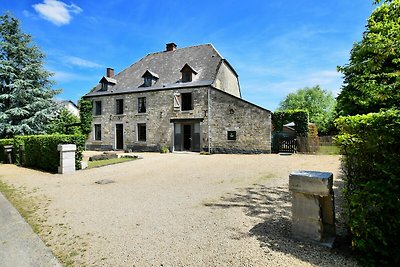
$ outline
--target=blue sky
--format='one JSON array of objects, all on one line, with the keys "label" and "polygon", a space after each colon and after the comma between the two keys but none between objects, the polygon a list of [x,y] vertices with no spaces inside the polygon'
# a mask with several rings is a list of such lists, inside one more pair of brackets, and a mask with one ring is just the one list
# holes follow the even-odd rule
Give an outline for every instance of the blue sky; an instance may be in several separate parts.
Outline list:
[{"label": "blue sky", "polygon": [[331,90],[335,95],[339,92],[342,81],[342,75],[336,72],[336,66],[346,64],[353,44],[361,39],[367,19],[374,8],[371,0],[333,0],[324,1],[310,0],[284,1],[280,0],[214,1],[204,0],[200,1],[116,0],[109,1],[27,0],[2,0],[0,4],[0,12],[10,11],[20,20],[23,31],[33,36],[35,42],[47,56],[45,67],[54,73],[55,88],[64,90],[57,98],[71,100],[75,102],[95,85],[105,73],[106,66],[114,68],[116,73],[121,71],[147,54],[164,50],[166,43],[175,42],[179,47],[183,47],[207,43],[212,43],[224,58],[228,60],[238,73],[243,98],[270,110],[274,110],[288,93],[307,86],[321,85],[323,89]]}]

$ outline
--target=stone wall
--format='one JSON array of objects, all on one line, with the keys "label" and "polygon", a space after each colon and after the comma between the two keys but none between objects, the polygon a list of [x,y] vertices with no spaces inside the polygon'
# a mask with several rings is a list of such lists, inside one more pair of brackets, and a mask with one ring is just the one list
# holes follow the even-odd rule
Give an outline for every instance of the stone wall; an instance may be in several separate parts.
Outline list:
[{"label": "stone wall", "polygon": [[[116,149],[116,143],[115,138],[116,132],[116,124],[123,124],[124,149],[131,149],[137,151],[158,151],[162,146],[166,146],[172,149],[173,143],[173,124],[170,119],[188,119],[199,118],[203,119],[206,115],[207,109],[207,87],[160,90],[141,92],[130,94],[111,95],[87,98],[90,100],[102,100],[102,116],[93,116],[93,130],[89,136],[87,142],[87,149],[105,150]],[[193,104],[193,110],[189,111],[182,111],[174,108],[174,94],[192,92]],[[138,141],[137,132],[137,123],[146,123],[146,142]],[[138,113],[138,97],[146,97],[146,113]],[[94,124],[101,124],[102,134],[102,140],[98,141],[94,140]],[[116,115],[116,99],[124,99],[124,114],[120,115]],[[204,122],[200,124],[201,129],[207,129],[203,124]],[[202,138],[206,132],[202,132],[201,134]]]},{"label": "stone wall", "polygon": [[[271,112],[238,98],[232,96],[219,90],[211,89],[211,145],[213,153],[271,153]],[[228,140],[228,131],[236,132],[236,140]]]}]

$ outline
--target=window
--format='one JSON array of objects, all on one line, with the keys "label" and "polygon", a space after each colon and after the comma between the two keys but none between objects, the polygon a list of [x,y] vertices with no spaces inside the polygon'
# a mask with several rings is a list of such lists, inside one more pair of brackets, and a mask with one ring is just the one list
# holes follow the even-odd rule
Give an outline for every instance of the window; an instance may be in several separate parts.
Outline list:
[{"label": "window", "polygon": [[123,99],[117,99],[116,102],[116,114],[123,114],[124,112],[124,103]]},{"label": "window", "polygon": [[146,141],[146,124],[144,123],[139,123],[137,126],[137,131],[138,141]]},{"label": "window", "polygon": [[95,124],[94,127],[94,140],[101,140],[101,124]]},{"label": "window", "polygon": [[144,86],[147,87],[151,87],[152,85],[152,80],[153,80],[151,76],[147,76],[145,77],[144,78]]},{"label": "window", "polygon": [[95,101],[94,104],[95,104],[94,107],[94,114],[95,116],[99,116],[102,115],[102,102],[100,101]]},{"label": "window", "polygon": [[138,113],[146,113],[146,97],[139,97],[138,100]]},{"label": "window", "polygon": [[107,91],[108,89],[108,82],[105,81],[101,83],[102,87],[101,85],[101,91]]},{"label": "window", "polygon": [[181,109],[182,111],[191,110],[193,109],[192,104],[192,93],[182,93],[181,96]]},{"label": "window", "polygon": [[190,71],[185,71],[183,72],[182,73],[182,82],[191,82],[192,80],[192,72]]},{"label": "window", "polygon": [[228,131],[227,134],[227,139],[230,140],[236,140],[236,131]]}]

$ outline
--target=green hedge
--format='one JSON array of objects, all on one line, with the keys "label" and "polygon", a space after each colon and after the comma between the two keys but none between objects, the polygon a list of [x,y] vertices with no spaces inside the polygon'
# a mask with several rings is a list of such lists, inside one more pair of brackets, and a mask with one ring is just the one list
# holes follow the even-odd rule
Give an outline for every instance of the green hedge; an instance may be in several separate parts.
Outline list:
[{"label": "green hedge", "polygon": [[59,151],[57,150],[58,144],[76,144],[77,148],[75,156],[75,165],[77,170],[81,168],[82,153],[85,146],[85,135],[69,135],[55,134],[53,135],[39,135],[21,136],[17,136],[12,139],[14,147],[14,162],[20,164],[21,160],[19,157],[19,146],[22,145],[24,153],[22,162],[23,166],[40,169],[51,172],[57,172],[60,160]]},{"label": "green hedge", "polygon": [[5,160],[4,145],[12,145],[13,143],[13,139],[0,139],[0,163],[3,163]]},{"label": "green hedge", "polygon": [[336,120],[336,124],[340,132],[336,140],[344,154],[343,161],[345,176],[345,189],[344,193],[347,204],[346,208],[348,223],[352,236],[352,244],[355,250],[359,252],[362,265],[375,266],[400,266],[400,156],[400,110],[388,110],[372,114],[343,117]]},{"label": "green hedge", "polygon": [[274,128],[274,132],[281,132],[284,125],[291,122],[294,122],[296,126],[296,134],[299,136],[307,136],[308,130],[308,114],[306,111],[302,110],[288,110],[284,111],[277,111],[272,114],[272,121]]}]

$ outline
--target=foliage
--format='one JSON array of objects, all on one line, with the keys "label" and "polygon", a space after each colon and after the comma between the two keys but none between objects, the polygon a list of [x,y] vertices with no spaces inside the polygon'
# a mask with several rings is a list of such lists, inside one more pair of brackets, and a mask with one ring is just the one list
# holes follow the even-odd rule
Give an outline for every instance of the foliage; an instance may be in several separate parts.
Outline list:
[{"label": "foliage", "polygon": [[81,130],[82,134],[88,136],[92,130],[93,111],[93,105],[92,101],[81,99],[78,104],[80,114]]},{"label": "foliage", "polygon": [[307,87],[300,89],[293,93],[288,94],[284,100],[280,104],[278,111],[290,110],[294,110],[299,109],[306,111],[309,115],[309,121],[315,123],[322,134],[326,134],[333,130],[333,126],[334,112],[336,101],[333,95],[330,91],[322,89],[319,85],[312,87]]},{"label": "foliage", "polygon": [[12,145],[13,143],[13,139],[0,139],[0,163],[1,163],[6,159],[4,151],[4,146],[7,145]]},{"label": "foliage", "polygon": [[47,133],[50,134],[80,134],[82,129],[78,126],[73,126],[67,127],[68,125],[75,124],[79,124],[79,118],[71,113],[65,108],[63,108],[58,111],[58,113],[57,117],[50,122],[47,127]]},{"label": "foliage", "polygon": [[168,153],[169,151],[169,147],[167,146],[162,146],[160,149],[160,153]]},{"label": "foliage", "polygon": [[345,176],[345,189],[344,193],[347,204],[347,217],[352,236],[352,245],[361,255],[360,260],[363,265],[377,266],[400,266],[400,214],[398,210],[400,204],[400,110],[393,109],[365,115],[342,117],[335,121],[340,131],[336,141],[344,154],[343,161]]},{"label": "foliage", "polygon": [[302,110],[286,110],[284,111],[278,111],[273,113],[272,116],[272,121],[274,129],[274,131],[280,132],[285,124],[292,122],[294,122],[295,123],[296,133],[298,136],[306,136],[308,131],[308,115],[306,111]]},{"label": "foliage", "polygon": [[384,2],[374,10],[368,20],[362,40],[353,46],[348,64],[338,67],[338,71],[344,74],[344,83],[340,94],[337,100],[337,109],[338,115],[346,115],[365,114],[371,112],[377,112],[382,108],[390,108],[395,107],[400,108],[400,19],[400,0],[394,0],[392,1],[375,1],[375,3]]},{"label": "foliage", "polygon": [[[60,158],[59,152],[57,148],[59,144],[75,144],[77,148],[75,155],[75,163],[76,169],[81,169],[82,154],[85,147],[85,141],[86,137],[82,135],[71,135],[55,134],[53,135],[35,135],[17,136],[12,139],[12,142],[14,146],[13,154],[14,162],[19,164],[23,163],[23,166],[35,168],[51,172],[57,172],[59,164]],[[22,162],[19,156],[19,148],[22,144],[24,158]],[[0,144],[2,143],[4,139],[0,139]]]},{"label": "foliage", "polygon": [[35,134],[40,134],[45,133],[45,129],[47,122],[53,118],[57,106],[53,97],[59,92],[51,89],[52,82],[49,80],[52,74],[43,69],[43,65],[44,55],[37,46],[33,45],[31,36],[21,32],[19,21],[7,13],[0,17],[0,137],[12,137],[16,135]]}]

